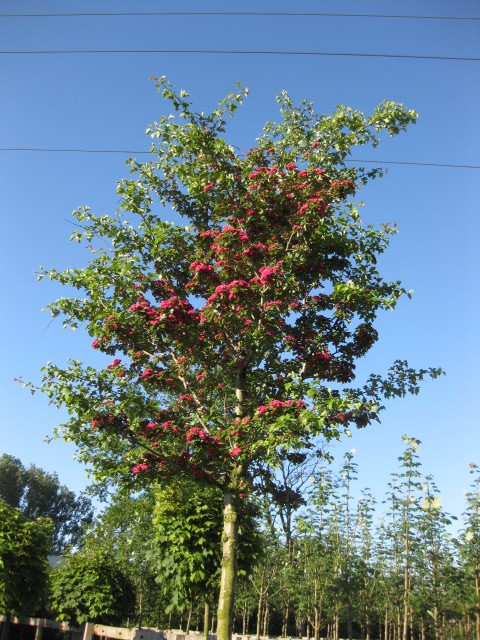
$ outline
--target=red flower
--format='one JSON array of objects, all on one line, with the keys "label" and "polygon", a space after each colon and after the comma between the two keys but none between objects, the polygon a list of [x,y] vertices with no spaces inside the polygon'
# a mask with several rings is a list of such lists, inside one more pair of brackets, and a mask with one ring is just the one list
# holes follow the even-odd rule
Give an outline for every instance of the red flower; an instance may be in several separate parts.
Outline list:
[{"label": "red flower", "polygon": [[143,471],[147,471],[149,469],[149,465],[146,463],[141,463],[132,468],[132,472],[135,474],[139,473]]}]

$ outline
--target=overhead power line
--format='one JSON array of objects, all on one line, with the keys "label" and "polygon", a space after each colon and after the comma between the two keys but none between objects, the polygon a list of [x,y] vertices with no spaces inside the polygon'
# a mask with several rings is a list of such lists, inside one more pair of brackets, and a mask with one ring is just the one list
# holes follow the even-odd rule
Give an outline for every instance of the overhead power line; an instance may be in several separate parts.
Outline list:
[{"label": "overhead power line", "polygon": [[372,163],[377,164],[405,165],[418,166],[443,167],[452,168],[475,169],[480,169],[480,165],[453,164],[451,163],[433,163],[427,162],[405,161],[378,160],[356,159],[347,159],[346,162]]},{"label": "overhead power line", "polygon": [[[140,150],[108,149],[86,149],[64,148],[25,147],[0,147],[0,152],[37,152],[93,154],[114,154],[137,155],[150,155],[150,151]],[[375,164],[407,165],[416,166],[444,167],[451,168],[476,169],[480,169],[480,165],[441,163],[406,161],[359,159],[347,159],[346,162],[353,162]]]},{"label": "overhead power line", "polygon": [[211,12],[203,11],[196,12],[186,11],[181,12],[175,11],[162,11],[158,12],[83,12],[61,13],[42,13],[0,14],[0,18],[27,18],[86,17],[143,17],[166,16],[234,16],[299,17],[369,18],[388,19],[433,20],[478,21],[480,21],[480,17],[470,16],[397,15],[383,14],[315,12],[253,12],[245,11],[225,12],[215,11]]},{"label": "overhead power line", "polygon": [[401,59],[415,59],[457,61],[480,61],[480,57],[401,54],[375,53],[343,52],[303,51],[269,50],[218,50],[196,49],[114,49],[109,50],[99,49],[89,50],[0,50],[0,55],[74,55],[97,54],[200,54],[223,55],[268,55],[291,56],[319,56],[342,57],[380,58]]}]

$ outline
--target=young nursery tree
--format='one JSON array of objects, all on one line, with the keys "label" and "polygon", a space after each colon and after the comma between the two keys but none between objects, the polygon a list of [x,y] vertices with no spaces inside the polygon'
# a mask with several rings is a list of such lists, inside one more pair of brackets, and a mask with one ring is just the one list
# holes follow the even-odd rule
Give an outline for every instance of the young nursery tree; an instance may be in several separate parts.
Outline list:
[{"label": "young nursery tree", "polygon": [[[45,366],[42,388],[56,405],[66,405],[71,418],[56,432],[76,442],[82,456],[104,480],[135,474],[139,483],[181,475],[220,487],[224,495],[223,548],[217,629],[219,640],[227,640],[231,635],[238,532],[243,501],[249,498],[252,477],[261,461],[272,466],[287,455],[316,446],[319,436],[330,441],[352,426],[364,427],[377,418],[384,398],[418,391],[419,380],[427,374],[437,376],[439,370],[413,370],[403,360],[395,363],[385,379],[373,374],[362,387],[353,387],[356,360],[365,356],[378,337],[373,323],[379,311],[393,308],[405,291],[399,282],[384,282],[375,265],[396,229],[390,225],[364,227],[352,200],[358,188],[382,172],[345,165],[346,158],[357,145],[377,145],[379,131],[394,136],[416,120],[416,114],[393,102],[383,102],[370,117],[340,106],[332,116],[317,116],[308,101],[295,106],[285,91],[277,95],[282,121],[266,124],[255,148],[240,154],[223,139],[227,119],[244,100],[247,89],[227,96],[211,114],[193,112],[186,91],[175,92],[163,77],[156,84],[183,120],[165,117],[146,131],[152,138],[152,160],[142,163],[130,159],[131,177],[119,182],[120,210],[112,216],[95,214],[85,207],[73,213],[80,228],[72,238],[92,246],[93,257],[86,268],[45,271],[41,274],[80,291],[80,297],[63,298],[49,305],[53,316],[63,315],[65,326],[83,325],[94,339],[92,347],[114,359],[102,370],[72,360],[67,367]],[[166,222],[164,215],[175,216],[176,222]]]},{"label": "young nursery tree", "polygon": [[64,554],[64,564],[53,569],[51,574],[50,605],[56,619],[63,620],[79,625],[88,621],[97,621],[106,624],[118,625],[129,619],[132,612],[134,600],[133,587],[115,555],[111,554],[106,550],[94,545],[90,547],[86,546],[80,551]]},{"label": "young nursery tree", "polygon": [[466,502],[466,509],[463,514],[464,518],[464,529],[461,536],[461,555],[465,567],[468,585],[467,590],[470,591],[468,598],[472,604],[471,608],[475,617],[476,637],[480,639],[480,470],[478,464],[472,463],[470,466],[470,472],[472,479],[469,487],[465,494]]},{"label": "young nursery tree", "polygon": [[[49,519],[41,517],[34,520],[30,520],[24,517],[19,509],[11,506],[0,498],[0,615],[36,615],[45,605],[47,594],[48,572],[48,561],[47,557],[50,547],[53,524]],[[8,627],[8,620],[4,623]]]}]

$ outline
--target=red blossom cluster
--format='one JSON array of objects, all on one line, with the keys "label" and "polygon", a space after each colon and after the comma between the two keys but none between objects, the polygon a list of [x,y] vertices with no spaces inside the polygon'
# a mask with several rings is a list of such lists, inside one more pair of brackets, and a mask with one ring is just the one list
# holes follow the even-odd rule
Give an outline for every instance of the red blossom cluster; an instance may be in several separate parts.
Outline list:
[{"label": "red blossom cluster", "polygon": [[184,300],[177,296],[173,296],[169,298],[161,301],[158,307],[152,306],[149,301],[142,297],[139,297],[137,302],[128,309],[132,312],[144,312],[148,319],[148,323],[153,326],[161,325],[167,328],[176,325],[184,325],[197,319],[197,314],[190,303],[186,300]]},{"label": "red blossom cluster", "polygon": [[279,409],[292,408],[303,409],[307,406],[304,401],[291,399],[285,401],[281,401],[276,399],[269,402],[268,405],[262,405],[258,407],[255,411],[256,416],[262,415],[266,413],[273,414]]},{"label": "red blossom cluster", "polygon": [[[249,171],[246,185],[238,182],[239,195],[233,202],[230,193],[224,196],[214,173],[219,168],[212,163],[212,179],[203,186],[204,200],[211,201],[211,226],[196,233],[192,253],[186,254],[188,270],[170,277],[164,264],[154,263],[158,279],[139,278],[134,299],[128,308],[130,316],[119,319],[109,315],[105,320],[103,334],[93,342],[92,347],[106,349],[121,342],[133,358],[130,372],[143,385],[151,385],[178,394],[162,418],[155,416],[143,423],[138,435],[146,439],[152,451],[162,451],[162,456],[146,453],[132,472],[141,473],[162,468],[166,474],[165,460],[197,477],[208,477],[233,458],[249,455],[250,447],[265,427],[264,420],[280,412],[290,412],[295,417],[306,408],[304,401],[285,397],[285,376],[277,376],[278,389],[271,394],[275,398],[262,405],[248,408],[248,415],[219,424],[202,399],[218,397],[219,404],[231,403],[235,377],[246,361],[243,353],[260,330],[266,344],[273,345],[282,356],[284,370],[298,371],[301,365],[309,375],[343,383],[353,378],[353,356],[374,342],[376,334],[369,325],[361,325],[351,340],[351,345],[336,353],[328,347],[335,330],[333,316],[338,307],[329,294],[300,295],[299,285],[315,287],[319,280],[345,268],[348,263],[336,246],[327,244],[318,232],[319,224],[327,224],[334,203],[352,194],[356,186],[348,180],[331,180],[323,169],[301,169],[291,161],[283,167],[260,165]],[[204,341],[217,346],[218,362],[202,361]],[[348,422],[353,416],[340,413],[330,418],[332,423]],[[126,373],[117,357],[107,368]],[[177,345],[182,356],[172,360],[158,352],[176,353]],[[302,323],[308,315],[315,320]]]},{"label": "red blossom cluster", "polygon": [[149,469],[149,464],[144,462],[145,463],[140,463],[136,465],[132,468],[132,472],[135,474],[137,474],[144,471],[148,471]]}]

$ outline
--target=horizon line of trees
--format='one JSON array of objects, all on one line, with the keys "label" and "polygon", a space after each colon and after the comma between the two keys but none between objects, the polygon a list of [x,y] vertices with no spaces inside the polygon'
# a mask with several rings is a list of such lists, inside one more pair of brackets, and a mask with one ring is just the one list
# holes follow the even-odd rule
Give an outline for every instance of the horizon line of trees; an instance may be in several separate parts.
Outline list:
[{"label": "horizon line of trees", "polygon": [[[239,562],[239,580],[235,611],[235,630],[244,634],[290,636],[326,637],[337,640],[341,637],[388,640],[421,640],[480,639],[480,472],[477,464],[470,465],[472,482],[465,494],[464,524],[456,537],[450,533],[453,518],[444,509],[433,476],[423,476],[418,453],[419,441],[406,436],[398,470],[391,475],[381,514],[378,502],[368,489],[357,492],[358,471],[353,450],[345,454],[339,474],[307,456],[302,465],[285,463],[258,492],[261,497],[243,518],[242,545],[246,550]],[[63,566],[54,568],[39,587],[39,599],[32,598],[31,583],[24,595],[33,608],[28,614],[45,613],[77,623],[92,619],[106,623],[169,628],[215,630],[215,596],[219,576],[221,544],[217,526],[222,514],[221,495],[214,489],[201,491],[193,483],[181,482],[172,487],[156,486],[135,495],[120,490],[77,543],[65,554]],[[28,613],[25,609],[0,596],[0,613]],[[2,508],[0,568],[6,567],[4,502]],[[46,521],[23,519],[21,527],[40,525]],[[36,538],[37,556],[46,551]],[[37,580],[41,564],[36,558]],[[4,595],[9,588],[2,579]]]}]

